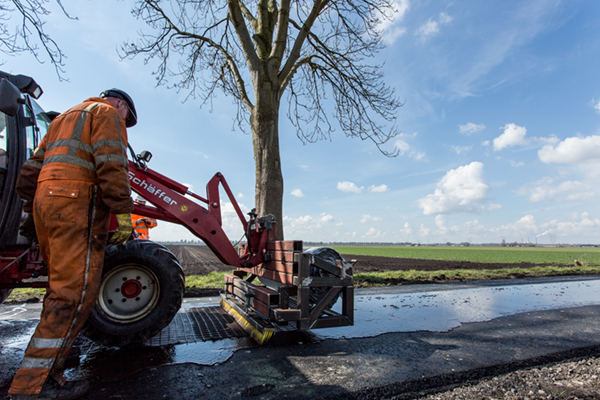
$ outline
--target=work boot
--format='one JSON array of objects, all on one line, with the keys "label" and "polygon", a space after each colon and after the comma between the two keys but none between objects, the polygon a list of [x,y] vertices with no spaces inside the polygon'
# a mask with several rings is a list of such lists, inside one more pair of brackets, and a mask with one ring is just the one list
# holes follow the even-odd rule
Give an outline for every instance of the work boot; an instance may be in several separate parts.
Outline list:
[{"label": "work boot", "polygon": [[89,382],[84,380],[76,381],[67,381],[64,386],[61,387],[54,379],[50,378],[44,385],[41,392],[37,395],[12,395],[12,400],[65,400],[76,399],[86,394],[89,389]]}]

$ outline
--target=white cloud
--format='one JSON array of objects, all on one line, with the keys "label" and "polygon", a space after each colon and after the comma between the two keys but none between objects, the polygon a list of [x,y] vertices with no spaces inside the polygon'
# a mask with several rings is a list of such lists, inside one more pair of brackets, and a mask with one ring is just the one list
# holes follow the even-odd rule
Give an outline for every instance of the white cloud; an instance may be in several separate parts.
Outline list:
[{"label": "white cloud", "polygon": [[373,185],[368,188],[369,192],[377,193],[381,193],[389,191],[389,189],[387,185],[383,184],[378,186]]},{"label": "white cloud", "polygon": [[572,180],[560,182],[556,182],[551,178],[545,178],[525,185],[515,191],[519,195],[529,197],[529,201],[534,203],[539,202],[577,201],[586,201],[600,196],[599,190],[597,189],[597,185],[590,184]]},{"label": "white cloud", "polygon": [[[415,159],[415,160],[420,161],[425,157],[425,153],[421,152],[413,151],[409,151],[410,149],[410,145],[405,141],[401,139],[399,139],[395,142],[394,146],[399,150],[399,155],[403,155],[408,152],[408,156]],[[403,135],[401,136],[408,137],[415,137],[416,133],[413,135]]]},{"label": "white cloud", "polygon": [[321,216],[321,222],[326,223],[334,221],[334,217],[331,215],[324,213],[322,213]]},{"label": "white cloud", "polygon": [[588,212],[584,212],[580,213],[574,213],[570,216],[569,221],[559,222],[557,220],[553,220],[548,223],[539,225],[541,229],[548,230],[549,233],[553,234],[557,234],[562,237],[577,236],[581,237],[592,236],[595,231],[600,225],[600,219],[596,218],[592,218]]},{"label": "white cloud", "polygon": [[400,139],[396,141],[395,146],[399,151],[402,156],[404,153],[410,149],[410,147],[408,143],[407,143],[403,140]]},{"label": "white cloud", "polygon": [[378,222],[382,221],[382,219],[378,217],[373,217],[369,215],[363,215],[360,221],[362,223],[374,222]]},{"label": "white cloud", "polygon": [[416,153],[412,153],[413,157],[416,161],[422,161],[425,157],[426,154],[423,152],[414,152]]},{"label": "white cloud", "polygon": [[406,28],[397,25],[402,21],[410,6],[409,0],[393,0],[392,5],[393,11],[392,15],[382,16],[378,28],[379,32],[381,32],[383,41],[386,45],[391,45],[400,37],[406,34]]},{"label": "white cloud", "polygon": [[431,18],[428,22],[423,25],[417,30],[416,35],[424,38],[439,33],[439,25],[437,21],[433,21]]},{"label": "white cloud", "polygon": [[600,102],[599,100],[596,104],[595,100],[592,100],[592,104],[593,108],[597,111],[596,112],[600,113]]},{"label": "white cloud", "polygon": [[372,226],[369,230],[369,231],[366,232],[365,237],[374,238],[380,238],[386,236],[386,234],[380,230],[373,227]]},{"label": "white cloud", "polygon": [[499,136],[493,140],[493,147],[494,151],[499,151],[505,148],[529,143],[525,138],[527,132],[526,128],[518,126],[513,123],[509,123],[503,127],[504,133]]},{"label": "white cloud", "polygon": [[413,230],[410,226],[409,222],[405,222],[404,226],[403,224],[403,229],[400,230],[400,233],[406,235],[411,235],[413,234]]},{"label": "white cloud", "polygon": [[407,11],[409,10],[410,6],[409,0],[394,0],[393,2],[393,6],[396,11],[397,14],[395,18],[397,21],[401,21],[404,17]]},{"label": "white cloud", "polygon": [[419,230],[420,235],[425,237],[429,235],[430,233],[430,229],[428,228],[423,224],[421,224]]},{"label": "white cloud", "polygon": [[448,171],[446,174],[438,183],[434,193],[418,200],[420,209],[422,207],[424,215],[443,214],[455,212],[476,212],[482,210],[482,204],[488,200],[488,195],[491,190],[483,175],[483,164],[480,162],[471,162],[473,163]]},{"label": "white cloud", "polygon": [[358,187],[352,182],[345,181],[343,182],[338,182],[337,187],[338,190],[345,192],[357,193],[361,193],[364,189],[364,187]]},{"label": "white cloud", "polygon": [[406,34],[407,30],[405,27],[398,27],[392,26],[384,31],[382,38],[382,39],[384,43],[385,44],[389,46],[394,44],[396,40]]},{"label": "white cloud", "polygon": [[191,240],[196,241],[200,239],[192,234],[188,229],[181,225],[167,222],[165,221],[158,221],[158,226],[150,232],[150,236],[152,240],[157,241],[168,241]]},{"label": "white cloud", "polygon": [[292,189],[291,195],[292,195],[298,198],[304,197],[304,195],[300,189],[294,189],[293,191]]},{"label": "white cloud", "polygon": [[[476,219],[472,221],[467,221],[459,225],[455,225],[450,228],[452,232],[467,238],[472,235],[477,235],[478,238],[486,232],[486,228],[478,223],[480,222]],[[468,241],[472,241],[472,238],[469,238]]]},{"label": "white cloud", "polygon": [[[225,201],[221,200],[221,204],[222,226],[224,230],[228,237],[233,238],[239,238],[244,232],[243,227],[235,209],[232,203]],[[251,210],[243,204],[238,202],[240,209],[244,215],[248,213]]]},{"label": "white cloud", "polygon": [[453,19],[452,17],[442,12],[439,17],[438,21],[436,21],[432,18],[429,19],[427,23],[418,28],[415,34],[416,36],[420,36],[422,39],[426,39],[428,37],[434,36],[438,34],[440,30],[440,26],[449,24]]},{"label": "white cloud", "polygon": [[471,122],[467,122],[469,123],[463,125],[459,125],[459,133],[463,135],[469,136],[473,134],[481,131],[485,129],[487,127],[483,124],[476,124]]},{"label": "white cloud", "polygon": [[435,219],[435,223],[438,228],[442,234],[446,233],[447,231],[446,222],[447,224],[447,217],[446,215],[438,214]]},{"label": "white cloud", "polygon": [[512,160],[509,160],[510,165],[513,167],[520,167],[524,166],[524,162],[523,161],[519,162],[517,162],[511,159]]},{"label": "white cloud", "polygon": [[442,12],[441,14],[440,12],[440,17],[439,19],[441,24],[444,25],[449,24],[453,19],[454,18],[450,16]]},{"label": "white cloud", "polygon": [[469,152],[472,148],[472,146],[460,146],[456,145],[458,146],[450,146],[451,149],[458,155]]},{"label": "white cloud", "polygon": [[[587,211],[580,213],[574,213],[569,216],[567,221],[560,221],[556,219],[538,225],[535,218],[531,215],[526,215],[514,223],[510,223],[495,228],[489,229],[491,233],[507,238],[507,241],[523,241],[527,239],[531,241],[538,237],[545,237],[545,240],[554,240],[554,237],[578,237],[582,238],[593,237],[597,235],[597,231],[600,226],[600,219],[591,217]],[[583,243],[588,243],[593,240],[583,239]]]},{"label": "white cloud", "polygon": [[600,136],[595,135],[584,137],[570,137],[559,143],[555,146],[551,145],[544,145],[538,152],[538,156],[541,161],[548,164],[551,163],[574,164],[584,163],[593,160],[600,161]]},{"label": "white cloud", "polygon": [[321,213],[320,215],[315,217],[308,215],[297,217],[284,216],[283,218],[284,230],[289,237],[296,238],[312,238],[312,240],[330,240],[330,233],[325,229],[329,226],[328,224],[334,221],[334,217],[326,213]]},{"label": "white cloud", "polygon": [[535,218],[531,215],[526,215],[516,222],[503,225],[498,228],[492,229],[493,232],[497,232],[506,235],[518,235],[537,234],[539,230],[538,226],[536,225]]}]

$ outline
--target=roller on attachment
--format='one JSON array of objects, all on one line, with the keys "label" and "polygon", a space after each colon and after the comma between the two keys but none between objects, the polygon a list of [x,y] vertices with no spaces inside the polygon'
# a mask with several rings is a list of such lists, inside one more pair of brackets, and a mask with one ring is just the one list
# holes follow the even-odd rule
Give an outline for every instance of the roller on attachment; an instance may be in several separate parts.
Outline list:
[{"label": "roller on attachment", "polygon": [[272,338],[275,333],[275,328],[271,326],[265,326],[264,322],[262,323],[251,316],[234,303],[223,298],[222,298],[220,303],[223,310],[233,317],[238,324],[260,345],[264,345]]}]

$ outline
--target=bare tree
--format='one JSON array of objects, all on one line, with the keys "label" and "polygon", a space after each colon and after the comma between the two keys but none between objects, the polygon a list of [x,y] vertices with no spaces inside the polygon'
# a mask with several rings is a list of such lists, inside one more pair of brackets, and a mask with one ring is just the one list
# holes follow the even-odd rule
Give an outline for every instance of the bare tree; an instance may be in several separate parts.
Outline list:
[{"label": "bare tree", "polygon": [[[39,44],[42,48],[42,51],[46,53],[56,70],[59,80],[63,81],[65,55],[57,44],[44,30],[45,21],[44,17],[50,14],[48,4],[54,2],[50,0],[0,0],[0,51],[9,55],[26,52],[32,53],[38,62],[45,63],[40,54]],[[61,0],[54,0],[68,19],[77,19],[68,14],[62,4]],[[12,24],[10,18],[14,18]]]},{"label": "bare tree", "polygon": [[241,127],[249,121],[252,134],[256,172],[255,198],[258,215],[273,214],[279,222],[277,236],[283,238],[282,218],[283,182],[279,144],[279,114],[283,94],[288,93],[288,116],[296,128],[298,137],[305,143],[329,138],[335,127],[325,111],[328,106],[333,107],[333,114],[346,136],[372,140],[385,155],[395,155],[382,149],[381,145],[397,134],[394,126],[396,110],[402,105],[395,96],[393,90],[384,83],[381,66],[366,64],[365,59],[373,56],[382,46],[378,25],[393,6],[393,0],[261,0],[245,3],[241,0],[142,0],[136,2],[132,13],[153,28],[152,33],[141,33],[137,43],[125,43],[122,48],[122,57],[144,56],[146,62],[155,58],[160,62],[155,72],[159,85],[175,79],[174,87],[189,92],[189,97],[202,99],[203,103],[209,102],[218,89],[237,99],[238,111],[235,120]]}]

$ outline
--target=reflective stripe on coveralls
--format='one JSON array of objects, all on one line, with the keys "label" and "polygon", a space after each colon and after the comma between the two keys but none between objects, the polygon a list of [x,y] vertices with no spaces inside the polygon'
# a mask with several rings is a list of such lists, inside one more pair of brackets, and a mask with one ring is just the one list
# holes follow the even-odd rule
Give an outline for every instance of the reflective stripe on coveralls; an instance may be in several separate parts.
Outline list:
[{"label": "reflective stripe on coveralls", "polygon": [[[157,222],[156,219],[151,218],[140,215],[132,214],[132,223],[134,230],[138,233],[140,238],[148,240],[149,238],[149,230],[157,226]],[[149,222],[144,222],[147,220]]]},{"label": "reflective stripe on coveralls", "polygon": [[[42,258],[48,269],[49,285],[39,323],[26,350],[24,359],[12,382],[9,394],[35,395],[39,393],[50,375],[60,383],[66,382],[62,374],[66,357],[95,304],[100,286],[105,246],[107,242],[110,213],[131,212],[132,208],[127,170],[126,145],[127,139],[124,121],[112,106],[100,99],[93,98],[62,114],[54,120],[35,153],[22,169],[17,186],[18,194],[31,204]],[[42,163],[42,169],[35,168]]]},{"label": "reflective stripe on coveralls", "polygon": [[[39,323],[25,353],[25,357],[14,379],[10,390],[10,394],[35,394],[39,393],[49,374],[59,381],[63,381],[62,374],[64,363],[74,342],[96,302],[102,270],[104,250],[107,238],[109,210],[97,201],[96,185],[84,182],[62,181],[44,181],[39,184],[34,206],[34,217],[43,258],[49,269],[48,274],[52,276]],[[79,221],[73,225],[67,223],[74,219]],[[56,334],[60,337],[48,337]],[[84,235],[87,240],[80,240]],[[62,220],[62,224],[55,223]],[[70,254],[68,258],[63,254]]]}]

